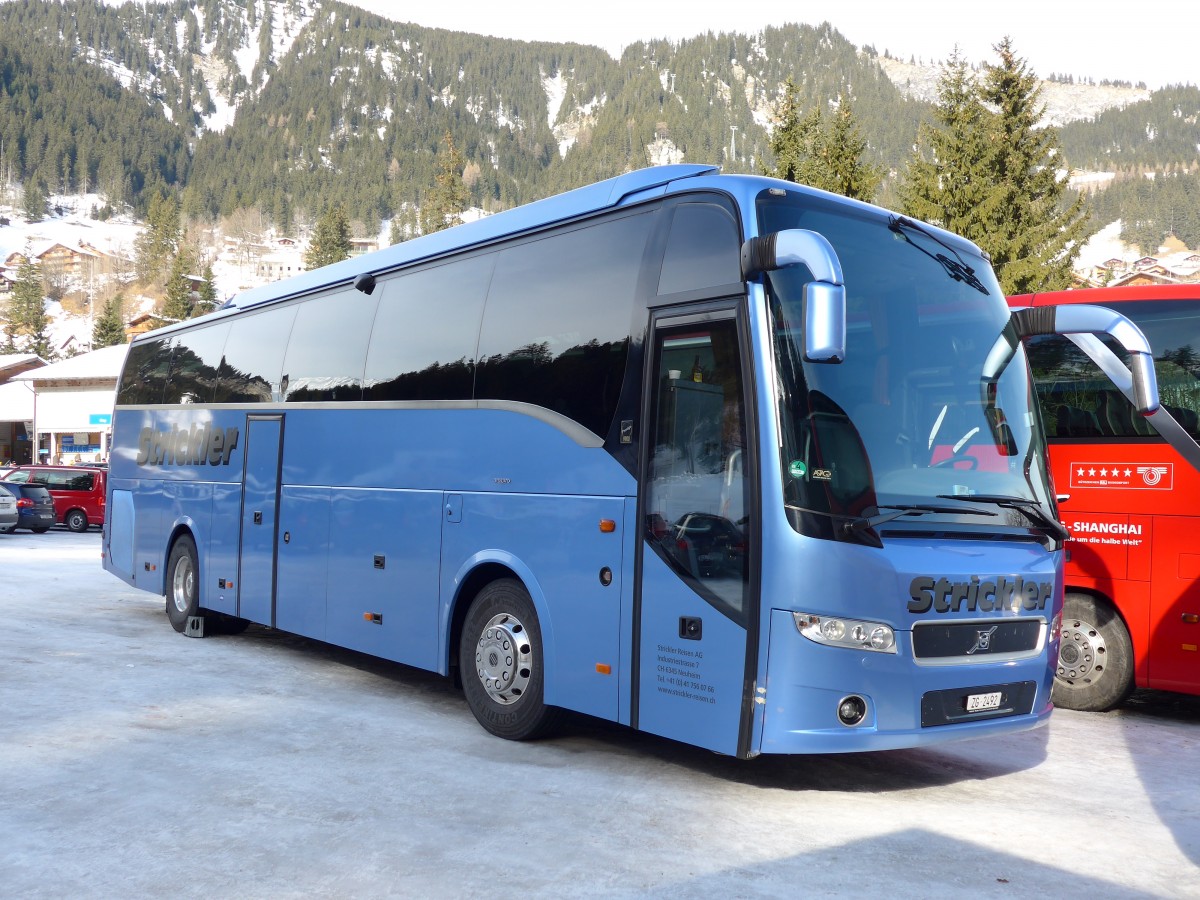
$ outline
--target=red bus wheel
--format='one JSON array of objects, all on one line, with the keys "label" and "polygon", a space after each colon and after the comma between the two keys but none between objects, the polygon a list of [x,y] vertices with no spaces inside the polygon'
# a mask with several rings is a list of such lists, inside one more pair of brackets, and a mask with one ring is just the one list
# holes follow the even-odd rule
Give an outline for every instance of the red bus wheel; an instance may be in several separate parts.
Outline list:
[{"label": "red bus wheel", "polygon": [[1132,641],[1124,622],[1111,606],[1087,594],[1070,592],[1066,594],[1063,612],[1059,658],[1053,695],[1055,705],[1065,708],[1088,711],[1104,711],[1117,706],[1127,698],[1134,688]]}]

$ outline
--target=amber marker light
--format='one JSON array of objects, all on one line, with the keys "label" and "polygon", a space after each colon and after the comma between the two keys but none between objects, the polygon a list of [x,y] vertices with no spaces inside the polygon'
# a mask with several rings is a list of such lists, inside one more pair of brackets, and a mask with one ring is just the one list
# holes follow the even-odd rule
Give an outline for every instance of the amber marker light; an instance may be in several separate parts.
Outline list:
[{"label": "amber marker light", "polygon": [[1182,621],[1186,624],[1200,624],[1200,614],[1192,613],[1184,613],[1182,616]]},{"label": "amber marker light", "polygon": [[612,533],[616,531],[616,521],[611,519],[601,519],[599,528],[602,533]]},{"label": "amber marker light", "polygon": [[601,674],[606,675],[611,675],[611,665],[602,663],[596,663],[596,671]]}]

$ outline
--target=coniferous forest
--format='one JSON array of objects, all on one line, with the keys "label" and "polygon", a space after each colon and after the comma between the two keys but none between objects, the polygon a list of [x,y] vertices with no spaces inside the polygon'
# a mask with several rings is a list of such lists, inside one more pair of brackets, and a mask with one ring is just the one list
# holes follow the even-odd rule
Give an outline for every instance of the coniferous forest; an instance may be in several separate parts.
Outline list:
[{"label": "coniferous forest", "polygon": [[[789,79],[799,107],[829,110],[839,96],[850,98],[870,163],[893,176],[904,169],[932,105],[906,96],[883,74],[875,49],[854,47],[830,26],[782,26],[755,35],[709,34],[685,42],[638,42],[615,61],[598,47],[496,39],[394,22],[331,0],[179,0],[164,4],[109,6],[93,0],[14,0],[0,4],[0,187],[21,184],[27,196],[99,192],[110,207],[145,216],[154,197],[171,195],[188,220],[214,219],[252,208],[285,232],[339,204],[369,231],[388,219],[410,217],[436,182],[439,150],[448,134],[464,161],[463,180],[473,205],[489,210],[505,208],[656,162],[713,162],[727,171],[765,171],[772,166],[770,127]],[[1170,232],[1192,247],[1200,243],[1200,88],[1174,87],[1152,93],[1146,100],[1059,128],[1065,167],[1116,172],[1110,186],[1088,198],[1097,222],[1126,219],[1126,230],[1149,242]],[[895,202],[895,178],[886,177],[877,200]]]}]

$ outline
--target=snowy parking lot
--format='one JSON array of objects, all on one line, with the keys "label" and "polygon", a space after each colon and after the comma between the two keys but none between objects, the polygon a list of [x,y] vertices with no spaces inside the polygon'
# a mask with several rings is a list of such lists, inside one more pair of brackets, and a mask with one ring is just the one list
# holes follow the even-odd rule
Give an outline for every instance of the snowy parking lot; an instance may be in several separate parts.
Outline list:
[{"label": "snowy parking lot", "polygon": [[44,535],[0,534],[3,617],[0,644],[0,881],[5,897],[253,897],[308,896],[770,897],[815,895],[933,897],[1200,897],[1200,699],[1140,691],[1123,709],[1105,715],[1057,711],[1047,729],[928,750],[738,761],[580,717],[559,738],[535,743],[504,742],[483,732],[449,682],[434,675],[254,626],[243,635],[186,639],[169,628],[161,599],[131,589],[99,567],[100,533],[73,534],[57,528]]}]

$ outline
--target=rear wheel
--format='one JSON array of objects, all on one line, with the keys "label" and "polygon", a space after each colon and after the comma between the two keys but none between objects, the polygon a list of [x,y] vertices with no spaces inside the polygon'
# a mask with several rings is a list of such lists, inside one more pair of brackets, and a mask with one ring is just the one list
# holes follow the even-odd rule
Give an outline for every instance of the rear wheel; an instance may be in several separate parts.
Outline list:
[{"label": "rear wheel", "polygon": [[85,532],[88,528],[88,520],[86,514],[81,510],[77,509],[69,510],[64,519],[64,524],[73,532]]},{"label": "rear wheel", "polygon": [[1123,621],[1111,606],[1087,594],[1067,592],[1064,605],[1059,657],[1053,696],[1054,703],[1060,707],[1088,711],[1104,711],[1117,706],[1127,698],[1135,687],[1133,668],[1133,651],[1131,639]]},{"label": "rear wheel", "polygon": [[48,532],[49,527],[34,527],[30,529],[33,533],[38,534],[42,534]]},{"label": "rear wheel", "polygon": [[540,627],[532,600],[522,584],[514,579],[502,579],[487,585],[474,600],[467,614],[460,639],[459,658],[464,692],[470,709],[483,727],[494,735],[512,740],[524,740],[547,736],[561,723],[562,711],[544,704],[544,667]]},{"label": "rear wheel", "polygon": [[199,614],[198,599],[198,589],[199,585],[197,556],[194,541],[190,536],[183,535],[173,544],[168,560],[166,576],[166,612],[173,628],[181,633],[185,630],[188,618]]}]

